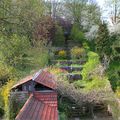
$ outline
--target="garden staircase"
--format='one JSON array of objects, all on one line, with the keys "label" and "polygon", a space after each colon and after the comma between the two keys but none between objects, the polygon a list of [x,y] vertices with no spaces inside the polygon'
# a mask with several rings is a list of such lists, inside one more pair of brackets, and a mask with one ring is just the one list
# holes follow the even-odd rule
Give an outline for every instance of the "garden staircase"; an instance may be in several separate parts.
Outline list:
[{"label": "garden staircase", "polygon": [[[75,60],[74,61],[71,57],[70,49],[71,51],[72,47],[76,46],[74,45],[76,44],[71,41],[73,40],[68,40],[67,43],[63,49],[61,47],[61,50],[63,50],[67,51],[67,55],[66,59],[62,60],[58,60],[58,56],[57,55],[57,59],[55,55],[55,60],[53,60],[51,61],[53,65],[58,65],[58,68],[65,70],[69,73],[67,74],[63,74],[68,78],[70,82],[73,82],[77,80],[82,80],[81,72],[83,68],[83,64],[85,64],[87,57],[86,55],[84,59],[83,58]],[[78,44],[76,45],[77,47],[78,45]],[[60,51],[60,48],[59,49]]]},{"label": "garden staircase", "polygon": [[[71,59],[71,57],[70,53],[71,47],[74,47],[74,45],[69,41],[66,49],[64,48],[65,49],[60,48],[62,49],[60,50],[67,50],[67,59],[61,60],[57,59],[59,58],[52,60],[51,59],[51,63],[57,67],[63,70],[67,71],[67,73],[62,74],[63,77],[63,75],[67,76],[67,79],[68,77],[70,83],[80,80],[82,80],[82,76],[81,73],[83,69],[83,65],[86,63],[87,57],[86,55],[83,60],[81,57],[81,59],[75,60]],[[71,110],[70,118],[79,118],[81,115],[82,117],[88,115],[92,114],[88,111],[90,111],[89,108],[84,106],[80,107],[75,104],[71,104],[70,107],[71,105],[70,112]],[[96,104],[98,105],[94,106],[95,111],[98,111],[105,110],[105,106],[100,104]],[[81,85],[81,88],[85,87]]]},{"label": "garden staircase", "polygon": [[[72,44],[68,42],[68,45],[65,50],[67,51],[67,59],[61,60],[58,59],[58,55],[56,59],[52,60],[51,61],[52,65],[54,65],[63,70],[67,71],[67,73],[64,73],[65,77],[66,75],[67,77],[68,78],[70,83],[74,82],[75,81],[82,80],[82,77],[81,72],[83,68],[83,66],[86,62],[86,60],[80,59],[76,60],[72,60],[71,57],[70,53],[71,47],[74,47],[71,45]],[[73,118],[82,116],[87,112],[87,108],[85,107],[79,107],[75,104],[72,104],[71,107],[70,112],[71,110],[70,118]],[[61,75],[63,76],[63,74]]]}]

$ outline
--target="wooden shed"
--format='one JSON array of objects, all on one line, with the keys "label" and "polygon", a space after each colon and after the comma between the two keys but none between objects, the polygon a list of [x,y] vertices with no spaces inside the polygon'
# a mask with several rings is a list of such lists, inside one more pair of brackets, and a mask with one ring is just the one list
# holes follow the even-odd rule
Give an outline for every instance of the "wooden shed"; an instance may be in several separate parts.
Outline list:
[{"label": "wooden shed", "polygon": [[55,79],[53,75],[47,71],[43,70],[41,70],[38,72],[33,76],[29,76],[23,79],[22,80],[12,87],[12,91],[15,92],[21,92],[21,95],[23,91],[27,91],[31,94],[30,95],[27,101],[24,105],[22,109],[20,111],[15,120],[58,120],[58,116],[57,99],[57,92],[55,91],[56,89]]}]

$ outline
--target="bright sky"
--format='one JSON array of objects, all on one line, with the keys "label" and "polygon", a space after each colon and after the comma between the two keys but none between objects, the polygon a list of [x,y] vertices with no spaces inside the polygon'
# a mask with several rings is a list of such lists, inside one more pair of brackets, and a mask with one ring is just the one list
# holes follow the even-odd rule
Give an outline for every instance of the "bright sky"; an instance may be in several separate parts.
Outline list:
[{"label": "bright sky", "polygon": [[101,7],[103,6],[105,0],[96,0]]}]

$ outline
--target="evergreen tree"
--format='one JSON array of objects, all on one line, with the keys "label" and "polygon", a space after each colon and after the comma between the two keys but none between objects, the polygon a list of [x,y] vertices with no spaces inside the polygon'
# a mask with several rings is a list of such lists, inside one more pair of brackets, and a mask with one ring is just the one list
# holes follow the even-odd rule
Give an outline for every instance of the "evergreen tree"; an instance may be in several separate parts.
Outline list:
[{"label": "evergreen tree", "polygon": [[110,60],[110,57],[112,49],[112,39],[110,39],[109,32],[109,31],[106,24],[104,23],[103,23],[99,25],[99,27],[96,41],[95,42],[96,48],[96,52],[99,54],[102,61],[105,66],[107,66]]},{"label": "evergreen tree", "polygon": [[104,54],[108,55],[108,47],[110,47],[109,44],[109,40],[110,36],[109,38],[109,32],[107,28],[107,26],[104,22],[103,24],[100,24],[98,31],[98,33],[97,38],[95,42],[96,46],[96,51],[100,54],[101,58]]}]

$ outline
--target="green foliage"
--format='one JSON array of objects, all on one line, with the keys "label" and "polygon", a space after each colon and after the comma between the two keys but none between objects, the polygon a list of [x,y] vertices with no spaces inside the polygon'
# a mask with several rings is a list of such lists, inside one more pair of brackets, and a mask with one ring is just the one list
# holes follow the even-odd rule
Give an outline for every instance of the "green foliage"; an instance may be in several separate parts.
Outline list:
[{"label": "green foliage", "polygon": [[84,54],[85,56],[85,50],[86,49],[82,48],[76,46],[72,48],[71,51],[71,55],[73,59],[80,59]]},{"label": "green foliage", "polygon": [[25,35],[29,37],[30,39],[31,37],[35,21],[39,19],[43,14],[44,8],[43,2],[39,0],[32,0],[18,1],[14,1],[14,2],[11,0],[4,0],[4,3],[3,0],[2,0],[0,4],[1,4],[0,11],[1,15],[0,16],[1,20],[0,18],[0,24],[4,26],[1,29],[2,33],[4,33],[8,35],[12,34],[16,34],[16,33],[20,35]]},{"label": "green foliage", "polygon": [[112,100],[113,101],[109,100],[107,102],[111,108],[112,110],[112,115],[114,119],[115,120],[119,120],[120,116],[120,111],[119,104],[114,95],[112,96]]},{"label": "green foliage", "polygon": [[119,61],[120,55],[120,35],[113,34],[111,37],[111,40],[113,44],[112,45],[111,59],[115,61]]},{"label": "green foliage", "polygon": [[4,116],[4,102],[3,98],[1,94],[1,87],[0,90],[0,118]]},{"label": "green foliage", "polygon": [[34,47],[30,47],[29,51],[27,53],[29,61],[28,65],[29,64],[30,67],[31,65],[34,69],[35,67],[38,68],[45,67],[46,64],[47,66],[49,58],[48,49],[50,46],[45,46],[43,42],[37,42],[37,45]]},{"label": "green foliage", "polygon": [[93,76],[95,77],[93,77],[91,82],[87,82],[86,87],[85,85],[85,90],[89,90],[88,91],[95,89],[93,90],[99,90],[103,88],[103,89],[108,85],[109,81],[107,77]]},{"label": "green foliage", "polygon": [[[26,101],[22,100],[24,101],[20,101],[16,100],[16,96],[12,95],[14,96],[10,97],[9,104],[9,110],[10,108],[9,115],[9,120],[15,120],[16,117],[24,105]],[[19,105],[18,103],[19,101]]]},{"label": "green foliage", "polygon": [[65,114],[66,113],[60,113],[59,116],[60,116],[60,120],[67,120],[67,118]]},{"label": "green foliage", "polygon": [[101,76],[100,71],[102,70],[98,70],[103,68],[101,66],[100,68],[100,63],[98,54],[90,51],[89,53],[88,51],[88,60],[84,66],[83,64],[83,69],[81,73],[81,74],[83,78],[83,80],[82,81],[78,80],[79,81],[74,82],[75,87],[78,89],[82,88],[82,90],[86,92],[86,91],[97,90],[103,89],[109,84],[108,79],[109,78],[105,76]]},{"label": "green foliage", "polygon": [[0,62],[0,87],[6,83],[8,79],[10,79],[12,76],[13,78],[12,71],[14,71],[12,67],[8,67],[7,65]]},{"label": "green foliage", "polygon": [[84,80],[88,80],[89,78],[89,74],[100,64],[99,57],[97,53],[93,52],[89,51],[91,52],[88,52],[87,56],[88,54],[88,61],[83,67],[82,73],[83,79]]},{"label": "green foliage", "polygon": [[64,32],[61,26],[60,26],[56,24],[55,29],[56,29],[53,42],[53,45],[58,46],[63,46],[65,42]]},{"label": "green foliage", "polygon": [[111,39],[110,38],[108,29],[106,24],[104,23],[102,24],[100,24],[98,31],[98,35],[95,41],[96,49],[97,53],[99,53],[100,57],[104,57],[102,56],[107,55],[109,58],[111,51],[112,47],[111,49],[112,45],[111,47]]},{"label": "green foliage", "polygon": [[120,86],[120,74],[119,76],[120,65],[119,61],[112,61],[111,60],[110,65],[107,71],[107,74],[109,78],[110,82],[112,86],[112,88],[115,92],[118,86],[119,88]]},{"label": "green foliage", "polygon": [[10,115],[9,102],[9,98],[11,87],[13,86],[14,82],[14,80],[11,80],[7,82],[7,84],[2,87],[1,95],[2,95],[4,101],[4,105],[5,117],[4,115],[5,119],[5,120],[9,120]]},{"label": "green foliage", "polygon": [[77,89],[81,89],[85,92],[89,92],[93,90],[99,91],[97,90],[105,89],[105,88],[109,83],[109,81],[107,77],[103,77],[95,75],[96,76],[94,76],[90,79],[92,80],[86,81],[82,80],[84,81],[79,80],[75,82],[74,81],[74,85]]},{"label": "green foliage", "polygon": [[82,44],[85,40],[85,36],[84,33],[79,30],[79,26],[77,25],[73,25],[71,33],[71,39],[75,42]]},{"label": "green foliage", "polygon": [[2,59],[7,65],[10,65],[14,67],[18,67],[19,65],[23,65],[23,67],[26,63],[26,55],[27,57],[26,53],[30,45],[28,39],[25,37],[24,36],[22,37],[19,36],[14,34],[15,35],[9,36],[11,37],[1,36],[0,38],[0,42],[1,46],[0,47],[1,51]]}]

